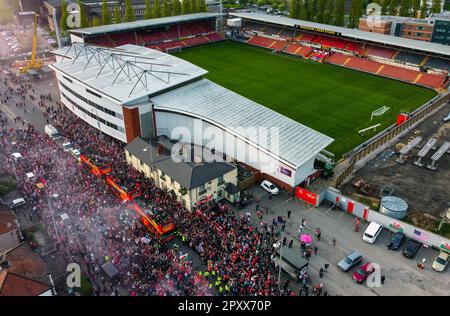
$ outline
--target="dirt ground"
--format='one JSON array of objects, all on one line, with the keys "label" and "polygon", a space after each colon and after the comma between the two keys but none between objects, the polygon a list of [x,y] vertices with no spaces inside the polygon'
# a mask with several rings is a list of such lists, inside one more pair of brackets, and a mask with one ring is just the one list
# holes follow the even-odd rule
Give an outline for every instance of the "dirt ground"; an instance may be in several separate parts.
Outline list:
[{"label": "dirt ground", "polygon": [[[443,211],[450,206],[450,155],[448,151],[435,165],[437,170],[433,171],[424,166],[428,165],[431,161],[431,157],[440,146],[446,141],[450,141],[450,122],[444,123],[442,119],[450,113],[450,104],[447,105],[427,119],[406,135],[399,140],[396,144],[401,143],[405,144],[417,136],[421,136],[422,140],[417,147],[411,150],[404,164],[399,164],[396,160],[398,156],[394,154],[383,162],[383,156],[388,157],[388,151],[396,152],[395,145],[389,148],[356,172],[348,182],[341,187],[342,192],[366,203],[371,204],[372,208],[378,204],[380,197],[380,190],[387,185],[395,189],[391,195],[404,199],[409,205],[407,220],[419,226],[432,228]],[[431,136],[437,138],[436,146],[422,159],[423,167],[419,167],[413,164],[417,159],[417,154]],[[368,197],[351,184],[358,179],[366,180],[373,188],[373,195]]]}]

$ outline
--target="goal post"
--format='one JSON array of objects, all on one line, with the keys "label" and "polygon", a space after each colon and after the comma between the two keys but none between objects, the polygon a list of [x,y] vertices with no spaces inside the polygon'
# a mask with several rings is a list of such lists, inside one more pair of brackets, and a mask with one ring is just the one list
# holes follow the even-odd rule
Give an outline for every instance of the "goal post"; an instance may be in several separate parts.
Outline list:
[{"label": "goal post", "polygon": [[378,109],[372,112],[371,117],[371,121],[372,121],[374,117],[382,116],[383,115],[390,110],[390,107],[386,106],[383,106]]},{"label": "goal post", "polygon": [[172,47],[166,48],[166,53],[176,52],[180,52],[182,51],[182,47],[180,46],[174,46],[176,47]]}]

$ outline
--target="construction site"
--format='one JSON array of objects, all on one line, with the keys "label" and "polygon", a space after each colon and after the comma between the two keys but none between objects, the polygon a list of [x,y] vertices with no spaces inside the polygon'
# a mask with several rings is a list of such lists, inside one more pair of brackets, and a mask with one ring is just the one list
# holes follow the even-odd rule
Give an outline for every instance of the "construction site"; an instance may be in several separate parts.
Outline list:
[{"label": "construction site", "polygon": [[[409,207],[404,220],[412,224],[430,231],[436,231],[445,210],[450,207],[450,201],[448,183],[450,176],[450,106],[446,105],[440,109],[406,134],[391,146],[382,152],[360,169],[341,187],[342,193],[369,205],[374,211],[379,209],[381,199],[386,196],[395,196],[405,201]],[[446,236],[450,235],[447,225],[439,233]]]}]

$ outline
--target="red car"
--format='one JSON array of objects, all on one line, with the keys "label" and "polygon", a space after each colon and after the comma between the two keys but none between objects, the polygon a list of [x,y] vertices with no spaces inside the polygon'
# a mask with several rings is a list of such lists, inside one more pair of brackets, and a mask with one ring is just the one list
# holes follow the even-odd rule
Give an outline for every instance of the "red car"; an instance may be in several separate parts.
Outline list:
[{"label": "red car", "polygon": [[367,277],[375,271],[375,268],[370,264],[372,263],[363,263],[365,264],[361,265],[359,269],[354,272],[352,277],[354,281],[361,284],[363,282],[367,279]]}]

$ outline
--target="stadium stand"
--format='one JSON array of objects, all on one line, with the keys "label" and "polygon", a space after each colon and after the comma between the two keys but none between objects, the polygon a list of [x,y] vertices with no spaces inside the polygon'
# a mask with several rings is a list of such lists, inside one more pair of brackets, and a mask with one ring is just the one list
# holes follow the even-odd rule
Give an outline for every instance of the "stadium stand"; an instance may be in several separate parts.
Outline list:
[{"label": "stadium stand", "polygon": [[351,51],[356,53],[360,55],[362,55],[364,51],[362,46],[361,44],[352,42],[348,42],[348,44],[346,48],[347,51]]},{"label": "stadium stand", "polygon": [[394,59],[397,61],[410,63],[411,64],[420,65],[421,62],[424,58],[424,56],[419,55],[402,51],[400,51],[399,54],[396,55]]},{"label": "stadium stand", "polygon": [[384,65],[384,66],[379,73],[380,75],[388,77],[393,78],[399,79],[404,81],[413,82],[415,81],[420,72],[412,70],[389,65]]},{"label": "stadium stand", "polygon": [[207,36],[196,36],[198,37],[186,38],[188,39],[183,39],[183,44],[184,42],[185,46],[192,46],[204,44],[210,42]]},{"label": "stadium stand", "polygon": [[440,76],[436,75],[428,74],[423,73],[425,74],[419,74],[418,78],[417,78],[415,83],[434,88],[439,88],[444,82],[446,78],[444,75]]},{"label": "stadium stand", "polygon": [[138,31],[137,34],[138,38],[138,42],[143,44],[150,43],[158,42],[170,39],[167,34],[163,30],[158,28],[159,29],[152,29],[148,31]]},{"label": "stadium stand", "polygon": [[373,46],[369,48],[367,52],[367,55],[373,55],[371,56],[381,57],[385,58],[390,59],[393,57],[396,52],[397,51],[389,49],[378,47],[373,47]]},{"label": "stadium stand", "polygon": [[126,32],[122,33],[114,34],[109,35],[115,46],[119,46],[127,44],[136,44],[136,40],[135,33],[133,32]]},{"label": "stadium stand", "polygon": [[323,38],[322,36],[318,36],[318,35],[316,36],[309,42],[317,44],[321,43],[321,42]]},{"label": "stadium stand", "polygon": [[377,73],[377,71],[383,66],[380,63],[361,58],[357,57],[351,57],[349,61],[348,60],[345,66],[351,68],[367,72],[373,73]]},{"label": "stadium stand", "polygon": [[340,39],[329,37],[322,37],[320,44],[324,46],[334,47],[336,48],[345,49],[347,46],[349,44],[345,41]]},{"label": "stadium stand", "polygon": [[268,38],[260,36],[254,36],[247,42],[250,44],[262,47],[269,48],[273,45],[280,41],[278,41]]},{"label": "stadium stand", "polygon": [[331,55],[330,56],[327,60],[327,62],[337,65],[341,65],[342,66],[346,64],[346,62],[348,62],[351,57],[349,57],[349,56],[337,53]]},{"label": "stadium stand", "polygon": [[210,42],[215,42],[223,40],[223,37],[217,33],[216,32],[212,32],[214,33],[211,33],[206,36]]},{"label": "stadium stand", "polygon": [[312,42],[316,36],[312,34],[306,33],[302,33],[296,37],[296,39],[301,41],[308,42]]},{"label": "stadium stand", "polygon": [[261,30],[264,26],[264,25],[256,23],[250,22],[245,22],[243,29],[253,31],[261,31]]},{"label": "stadium stand", "polygon": [[294,31],[287,29],[283,29],[278,35],[281,37],[287,38],[289,39],[294,38]]},{"label": "stadium stand", "polygon": [[424,66],[440,70],[444,70],[448,72],[450,72],[450,61],[446,61],[442,59],[439,59],[434,57],[430,57]]}]

